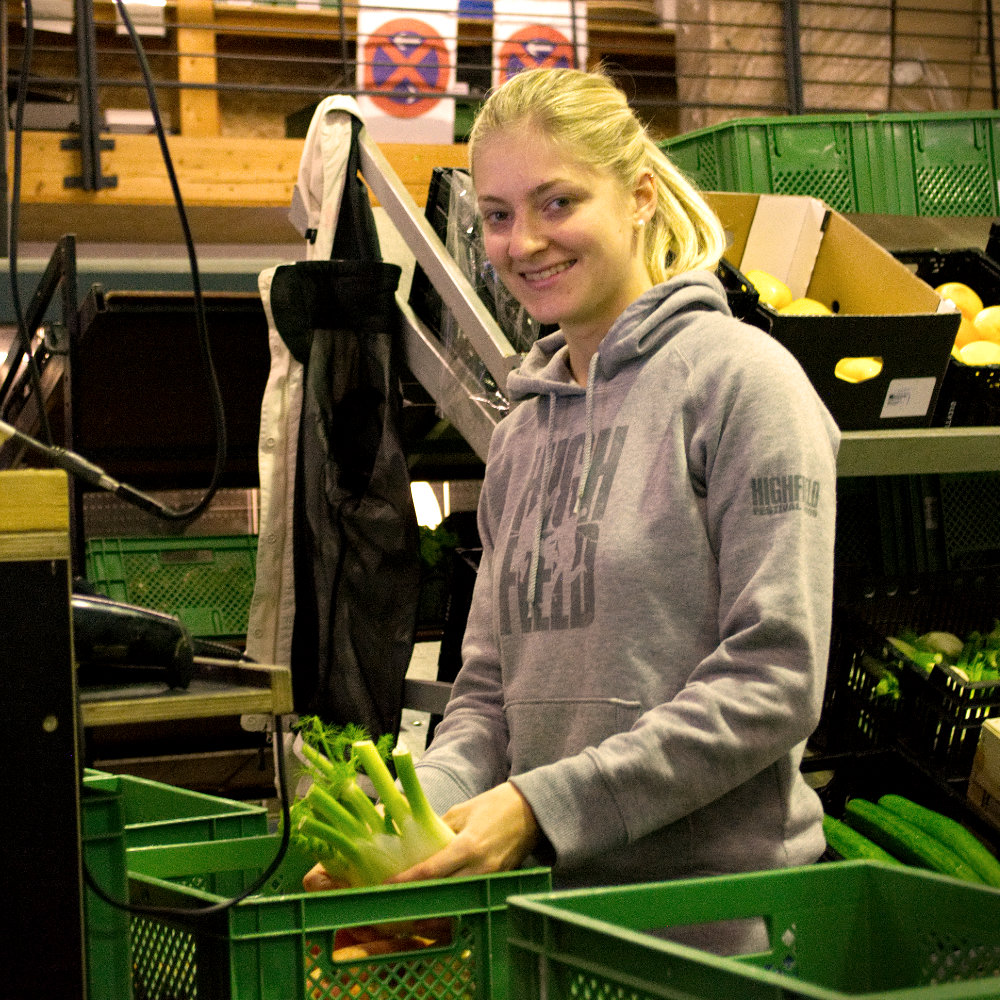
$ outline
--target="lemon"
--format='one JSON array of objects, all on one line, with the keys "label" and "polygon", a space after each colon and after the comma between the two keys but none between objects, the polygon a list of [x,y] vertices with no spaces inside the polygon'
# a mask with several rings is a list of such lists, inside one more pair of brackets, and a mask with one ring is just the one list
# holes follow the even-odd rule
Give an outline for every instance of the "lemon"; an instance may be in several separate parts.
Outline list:
[{"label": "lemon", "polygon": [[824,304],[814,299],[806,297],[802,297],[792,301],[786,305],[778,309],[778,312],[784,315],[832,315],[832,311]]},{"label": "lemon", "polygon": [[971,342],[960,349],[960,357],[963,363],[974,366],[1000,364],[1000,344],[991,341],[982,340]]},{"label": "lemon", "polygon": [[981,340],[992,341],[1000,344],[1000,305],[991,305],[983,308],[976,314],[972,321],[975,332],[975,340]]},{"label": "lemon", "polygon": [[779,279],[765,271],[757,269],[750,269],[744,275],[758,293],[760,301],[775,309],[779,309],[792,301],[793,297],[789,287]]},{"label": "lemon", "polygon": [[960,322],[954,344],[956,350],[959,350],[967,344],[976,340],[982,339],[976,330],[973,320],[968,319],[963,313]]},{"label": "lemon", "polygon": [[967,319],[972,320],[983,307],[983,303],[978,293],[965,283],[958,281],[950,281],[938,285],[934,290],[943,298],[951,300]]},{"label": "lemon", "polygon": [[883,362],[881,357],[847,357],[840,359],[835,367],[835,376],[847,382],[856,383],[866,381],[878,375],[882,370]]}]

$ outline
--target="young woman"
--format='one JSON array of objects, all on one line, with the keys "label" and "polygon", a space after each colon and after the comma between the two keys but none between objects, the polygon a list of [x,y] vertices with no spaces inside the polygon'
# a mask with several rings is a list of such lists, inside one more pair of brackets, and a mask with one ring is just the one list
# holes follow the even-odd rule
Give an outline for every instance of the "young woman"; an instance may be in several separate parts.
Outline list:
[{"label": "young woman", "polygon": [[838,430],[795,359],[769,336],[732,318],[722,286],[713,273],[724,247],[723,231],[707,205],[651,142],[620,91],[601,73],[540,69],[519,74],[489,97],[472,131],[470,157],[487,254],[506,286],[536,319],[560,329],[538,341],[506,386],[514,407],[494,432],[478,514],[483,552],[453,697],[418,770],[432,803],[459,834],[448,847],[398,878],[404,880],[506,870],[534,859],[550,864],[558,887],[636,882],[814,862],[824,848],[820,802],[798,772],[804,742],[819,719],[829,638]]}]

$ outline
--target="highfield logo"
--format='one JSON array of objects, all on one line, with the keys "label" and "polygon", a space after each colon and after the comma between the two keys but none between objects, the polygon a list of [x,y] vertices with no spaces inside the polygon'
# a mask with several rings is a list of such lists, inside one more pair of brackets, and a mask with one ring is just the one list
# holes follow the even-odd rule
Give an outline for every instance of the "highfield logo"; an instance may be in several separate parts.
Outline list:
[{"label": "highfield logo", "polygon": [[751,488],[753,511],[754,515],[768,515],[800,510],[814,517],[817,516],[820,494],[820,485],[818,481],[802,475],[784,475],[778,476],[755,477],[751,479]]}]

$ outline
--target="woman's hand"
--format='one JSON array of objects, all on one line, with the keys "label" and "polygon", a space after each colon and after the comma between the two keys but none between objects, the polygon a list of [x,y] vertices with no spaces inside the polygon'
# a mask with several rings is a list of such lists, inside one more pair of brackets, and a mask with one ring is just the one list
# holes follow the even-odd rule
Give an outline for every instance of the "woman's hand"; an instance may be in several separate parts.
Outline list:
[{"label": "woman's hand", "polygon": [[533,811],[519,791],[509,781],[452,808],[443,817],[444,822],[458,835],[450,844],[424,861],[388,879],[389,884],[462,875],[485,874],[517,868],[531,852],[538,840],[539,830]]},{"label": "woman's hand", "polygon": [[325,891],[348,888],[349,884],[345,881],[332,878],[322,865],[318,863],[303,876],[303,888],[307,891]]}]

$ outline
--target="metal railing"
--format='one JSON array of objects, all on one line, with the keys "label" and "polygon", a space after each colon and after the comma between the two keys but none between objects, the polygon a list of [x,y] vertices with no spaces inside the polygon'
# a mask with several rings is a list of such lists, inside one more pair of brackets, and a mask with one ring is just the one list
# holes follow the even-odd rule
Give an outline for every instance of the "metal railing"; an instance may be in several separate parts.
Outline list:
[{"label": "metal railing", "polygon": [[[604,62],[659,138],[740,116],[777,114],[992,109],[998,108],[993,0],[675,0],[573,0],[573,9],[587,25],[587,63]],[[358,5],[348,1],[332,6],[238,0],[172,0],[162,11],[162,34],[142,36],[166,124],[177,134],[295,136],[307,125],[313,105],[330,93],[376,94],[363,86],[364,52],[358,53]],[[66,0],[70,33],[35,30],[28,86],[29,108],[24,127],[51,127],[38,121],[60,116],[68,131],[78,131],[82,168],[77,183],[90,190],[115,181],[100,174],[100,157],[117,108],[140,114],[147,105],[136,63],[119,28],[120,16],[111,0]],[[463,0],[448,47],[455,71],[433,96],[456,103],[456,141],[493,80],[496,65],[488,1],[469,13]],[[21,0],[7,0],[7,90],[18,75],[25,42]],[[418,16],[421,10],[386,7],[381,10]]]}]

